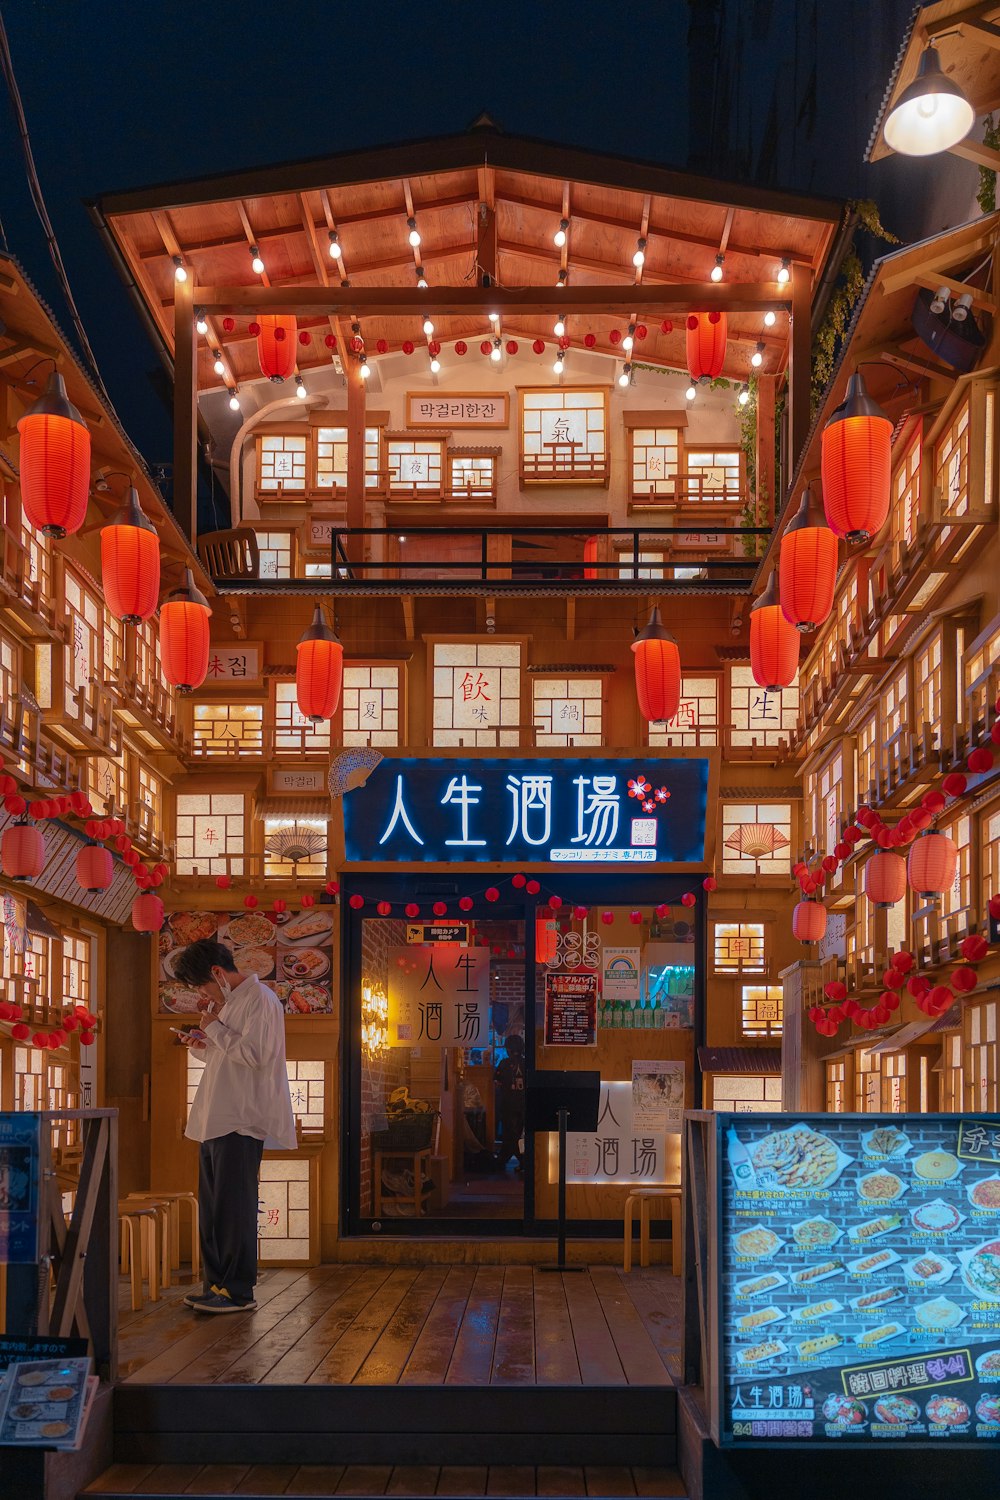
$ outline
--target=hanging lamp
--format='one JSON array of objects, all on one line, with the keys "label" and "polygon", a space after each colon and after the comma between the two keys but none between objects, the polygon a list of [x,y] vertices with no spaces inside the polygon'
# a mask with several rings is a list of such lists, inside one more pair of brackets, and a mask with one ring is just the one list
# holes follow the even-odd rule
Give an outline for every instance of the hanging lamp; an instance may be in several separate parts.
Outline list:
[{"label": "hanging lamp", "polygon": [[827,912],[825,906],[816,901],[806,900],[797,903],[793,911],[792,931],[794,937],[804,943],[818,943],[825,937],[827,926]]},{"label": "hanging lamp", "polygon": [[49,377],[44,394],[18,421],[20,485],[23,510],[31,525],[48,536],[59,538],[79,530],[86,516],[90,482],[91,440],[89,430],[77,408],[69,401],[63,376],[54,371]]},{"label": "hanging lamp", "polygon": [[948,835],[938,832],[926,831],[917,838],[910,849],[907,864],[907,874],[910,886],[920,897],[933,899],[944,893],[954,882],[957,870],[958,851],[954,840]]},{"label": "hanging lamp", "polygon": [[321,606],[317,603],[312,621],[303,634],[297,646],[296,675],[296,694],[299,711],[315,725],[334,716],[340,699],[343,671],[343,646],[337,635],[326,623]]},{"label": "hanging lamp", "polygon": [[188,692],[202,684],[207,673],[210,641],[210,608],[207,600],[195,584],[190,567],[185,567],[184,583],[169,595],[160,610],[160,646],[162,669],[166,680],[181,692]]},{"label": "hanging lamp", "polygon": [[887,145],[895,152],[910,156],[923,156],[940,153],[953,147],[967,136],[975,120],[974,109],[959,85],[942,72],[938,50],[929,44],[921,56],[916,79],[903,91],[884,122],[883,133]]},{"label": "hanging lamp", "polygon": [[81,847],[76,855],[75,868],[77,882],[84,891],[95,892],[108,889],[112,884],[114,876],[114,866],[112,853],[98,841],[90,841]]},{"label": "hanging lamp", "polygon": [[681,686],[681,671],[678,647],[675,639],[663,626],[659,608],[654,606],[646,626],[636,637],[631,646],[634,657],[636,691],[641,715],[649,722],[671,721],[676,715],[679,707]]},{"label": "hanging lamp", "polygon": [[865,542],[882,528],[888,516],[891,485],[891,440],[893,425],[883,410],[869,395],[862,375],[856,370],[849,380],[844,402],[836,409],[823,429],[821,439],[821,466],[824,508],[829,525],[835,533],[853,543]]},{"label": "hanging lamp", "polygon": [[296,316],[261,314],[257,320],[260,326],[257,336],[258,358],[262,374],[272,382],[279,383],[290,377],[294,372],[296,363],[297,321]]},{"label": "hanging lamp", "polygon": [[778,600],[777,573],[772,570],[767,587],[750,609],[750,653],[752,674],[757,685],[771,691],[775,691],[792,683],[798,670],[799,654],[799,633],[786,618]]},{"label": "hanging lamp", "polygon": [[865,864],[864,887],[866,895],[879,908],[887,908],[896,904],[904,896],[906,888],[906,863],[900,855],[888,852],[878,852],[871,855]]},{"label": "hanging lamp", "polygon": [[117,516],[101,530],[102,581],[106,600],[113,615],[128,624],[138,624],[152,616],[157,608],[160,586],[160,556],[159,539],[153,524],[142,510],[137,489],[133,486],[129,490],[124,506]]},{"label": "hanging lamp", "polygon": [[154,894],[146,892],[140,894],[134,899],[131,910],[132,927],[138,932],[145,933],[157,933],[162,928],[164,917],[164,905],[162,900]]},{"label": "hanging lamp", "polygon": [[686,325],[686,346],[688,371],[694,383],[704,383],[717,378],[721,373],[725,359],[727,340],[727,318],[724,312],[713,311],[688,314]]},{"label": "hanging lamp", "polygon": [[833,606],[838,556],[838,538],[825,522],[822,509],[814,499],[811,488],[806,486],[797,512],[785,529],[780,542],[780,602],[786,620],[802,633],[813,630],[829,616]]},{"label": "hanging lamp", "polygon": [[42,873],[45,861],[45,843],[41,831],[25,817],[4,829],[0,846],[0,866],[4,875],[14,880],[32,880]]}]

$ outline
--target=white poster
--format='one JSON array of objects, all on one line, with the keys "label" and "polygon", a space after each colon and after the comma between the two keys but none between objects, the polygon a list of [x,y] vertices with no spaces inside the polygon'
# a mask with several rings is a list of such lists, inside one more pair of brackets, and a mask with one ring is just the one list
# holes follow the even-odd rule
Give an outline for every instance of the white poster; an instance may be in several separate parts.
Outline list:
[{"label": "white poster", "polygon": [[643,1061],[632,1059],[632,1123],[636,1131],[650,1130],[676,1134],[681,1131],[685,1099],[685,1063],[681,1060],[653,1060]]},{"label": "white poster", "polygon": [[605,946],[603,950],[603,994],[605,999],[633,1001],[640,999],[640,957],[641,951],[639,947],[617,947]]},{"label": "white poster", "polygon": [[389,1045],[399,1047],[426,1045],[484,1047],[488,1041],[490,950],[484,947],[461,947],[454,943],[432,944],[391,947],[388,955]]},{"label": "white poster", "polygon": [[[598,1126],[595,1133],[569,1132],[567,1139],[567,1183],[652,1185],[678,1179],[679,1163],[675,1150],[673,1163],[668,1167],[665,1131],[641,1128],[633,1117],[633,1084],[626,1082],[601,1082]],[[549,1183],[558,1181],[558,1136],[552,1132],[549,1137]]]}]

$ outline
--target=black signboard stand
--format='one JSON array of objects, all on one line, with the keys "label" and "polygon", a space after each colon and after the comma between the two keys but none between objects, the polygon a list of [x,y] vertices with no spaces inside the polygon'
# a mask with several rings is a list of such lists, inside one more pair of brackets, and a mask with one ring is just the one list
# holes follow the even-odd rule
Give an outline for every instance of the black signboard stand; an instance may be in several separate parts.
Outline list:
[{"label": "black signboard stand", "polygon": [[600,1074],[596,1071],[560,1071],[550,1070],[535,1073],[528,1078],[526,1093],[526,1126],[533,1131],[558,1131],[558,1241],[557,1260],[555,1264],[543,1264],[539,1269],[545,1271],[582,1271],[584,1267],[566,1263],[566,1208],[567,1134],[570,1129],[576,1132],[589,1132],[597,1130],[600,1098]]}]

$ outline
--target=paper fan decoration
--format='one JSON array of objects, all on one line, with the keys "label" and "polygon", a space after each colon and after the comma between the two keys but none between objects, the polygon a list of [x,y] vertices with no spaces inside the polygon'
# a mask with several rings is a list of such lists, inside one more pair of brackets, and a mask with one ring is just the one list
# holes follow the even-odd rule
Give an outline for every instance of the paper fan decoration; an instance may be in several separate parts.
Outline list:
[{"label": "paper fan decoration", "polygon": [[328,779],[328,786],[332,796],[341,796],[353,789],[363,786],[371,773],[383,759],[380,752],[367,748],[360,748],[344,751],[332,762]]},{"label": "paper fan decoration", "polygon": [[760,823],[740,824],[725,840],[725,846],[740,854],[757,860],[773,854],[779,849],[789,844],[789,839],[772,824]]},{"label": "paper fan decoration", "polygon": [[284,862],[296,863],[311,860],[324,853],[326,848],[326,834],[314,828],[302,828],[295,822],[291,825],[280,829],[266,837],[264,841],[264,851]]}]

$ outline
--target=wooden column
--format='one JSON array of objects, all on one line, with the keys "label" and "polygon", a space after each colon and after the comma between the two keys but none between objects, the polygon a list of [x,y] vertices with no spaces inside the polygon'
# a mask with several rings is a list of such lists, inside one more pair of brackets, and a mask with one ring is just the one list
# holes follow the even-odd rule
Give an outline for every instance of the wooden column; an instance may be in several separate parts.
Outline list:
[{"label": "wooden column", "polygon": [[[347,410],[347,461],[346,506],[348,528],[364,527],[366,523],[365,490],[365,451],[366,385],[360,374],[360,360],[348,352],[345,344],[342,340],[348,399]],[[346,549],[353,563],[362,563],[365,555],[365,538],[351,538]]]},{"label": "wooden column", "polygon": [[777,507],[775,489],[775,375],[766,374],[758,377],[757,386],[757,421],[755,443],[756,494],[759,515],[761,498],[766,499],[766,524],[773,525]]},{"label": "wooden column", "polygon": [[174,283],[174,344],[174,412],[173,507],[176,520],[193,544],[197,541],[197,350],[194,326],[194,289],[190,277],[186,281]]},{"label": "wooden column", "polygon": [[811,340],[811,275],[809,267],[794,262],[791,269],[792,291],[788,377],[789,437],[788,462],[790,475],[801,455],[810,425]]}]

